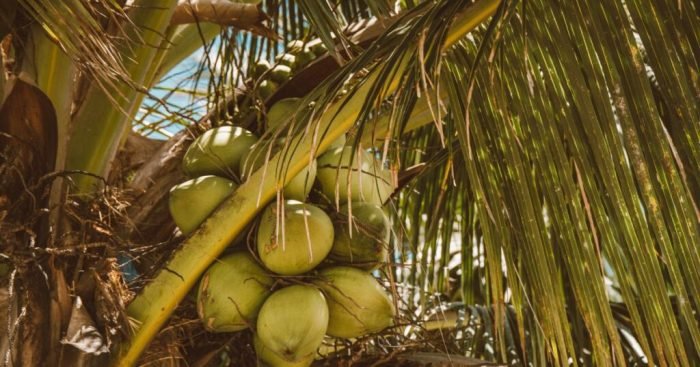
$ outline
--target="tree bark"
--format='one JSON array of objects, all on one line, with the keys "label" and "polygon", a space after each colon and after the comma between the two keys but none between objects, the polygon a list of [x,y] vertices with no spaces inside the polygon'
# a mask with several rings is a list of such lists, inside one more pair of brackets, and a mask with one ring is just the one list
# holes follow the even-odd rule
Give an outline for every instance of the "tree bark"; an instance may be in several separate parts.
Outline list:
[{"label": "tree bark", "polygon": [[42,271],[37,264],[34,264],[21,274],[22,282],[22,303],[21,301],[22,313],[19,321],[20,331],[16,346],[19,350],[16,366],[47,366],[52,364],[47,359],[51,342],[48,331],[49,319],[49,290],[47,286],[47,279],[43,276]]}]

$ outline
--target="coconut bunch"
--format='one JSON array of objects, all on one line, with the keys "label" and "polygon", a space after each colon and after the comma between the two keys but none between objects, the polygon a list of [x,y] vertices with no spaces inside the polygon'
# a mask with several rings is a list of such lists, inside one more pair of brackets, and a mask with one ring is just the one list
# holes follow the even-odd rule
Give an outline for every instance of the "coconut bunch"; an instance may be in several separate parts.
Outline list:
[{"label": "coconut bunch", "polygon": [[[316,160],[310,160],[304,169],[280,190],[281,197],[262,210],[253,233],[255,244],[249,249],[232,244],[231,250],[217,260],[204,274],[196,291],[197,312],[206,330],[214,333],[253,330],[255,350],[261,362],[270,366],[308,366],[313,362],[325,337],[352,339],[379,332],[393,324],[395,308],[390,296],[372,272],[387,262],[391,225],[383,207],[394,190],[389,172],[373,154],[347,146],[343,137]],[[223,126],[206,131],[194,141],[183,158],[182,167],[189,180],[173,187],[169,199],[171,214],[179,230],[188,236],[242,183],[254,173],[262,170],[271,179],[277,179],[284,168],[268,163],[270,157],[284,149],[292,149],[283,138],[262,140],[241,127]],[[305,122],[304,107],[300,99],[291,98],[278,101],[265,115],[266,136],[275,136],[295,121]]]},{"label": "coconut bunch", "polygon": [[326,50],[322,43],[318,42],[311,46],[300,40],[293,40],[288,43],[285,48],[286,52],[277,56],[272,64],[266,60],[262,60],[251,65],[248,73],[254,81],[259,81],[258,90],[262,98],[266,99],[274,93],[280,85],[288,81],[292,75],[312,61],[326,52]]}]

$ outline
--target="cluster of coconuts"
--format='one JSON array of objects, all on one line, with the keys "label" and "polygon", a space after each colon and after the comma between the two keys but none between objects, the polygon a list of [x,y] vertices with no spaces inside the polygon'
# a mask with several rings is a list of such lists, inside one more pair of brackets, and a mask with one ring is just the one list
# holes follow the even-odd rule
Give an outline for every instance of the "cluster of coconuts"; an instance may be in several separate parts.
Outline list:
[{"label": "cluster of coconuts", "polygon": [[263,99],[266,99],[275,92],[278,87],[290,79],[294,72],[298,71],[316,58],[326,52],[325,46],[321,43],[317,43],[311,47],[300,40],[292,40],[286,46],[286,52],[275,57],[275,61],[272,65],[266,60],[259,61],[252,65],[249,74],[255,80],[263,78],[258,85],[258,92]]},{"label": "cluster of coconuts", "polygon": [[[243,236],[232,243],[232,250],[213,263],[200,279],[196,296],[197,310],[204,327],[210,332],[232,332],[254,329],[254,345],[259,361],[270,366],[310,366],[325,336],[351,339],[378,332],[392,325],[396,310],[389,295],[371,272],[387,261],[391,224],[382,207],[394,190],[390,174],[371,153],[346,146],[344,136],[316,160],[312,161],[282,189],[283,201],[274,201],[260,213],[252,251],[235,245]],[[184,235],[190,235],[252,173],[264,168],[272,180],[280,167],[265,166],[267,158],[284,149],[284,140],[262,141],[248,130],[233,126],[222,126],[206,131],[193,142],[183,158],[183,171],[191,179],[171,188],[168,207],[176,225]],[[301,108],[299,99],[291,98],[276,103],[267,114],[266,130],[280,129]],[[311,202],[308,198],[313,186],[319,188],[317,198],[325,204]]]}]

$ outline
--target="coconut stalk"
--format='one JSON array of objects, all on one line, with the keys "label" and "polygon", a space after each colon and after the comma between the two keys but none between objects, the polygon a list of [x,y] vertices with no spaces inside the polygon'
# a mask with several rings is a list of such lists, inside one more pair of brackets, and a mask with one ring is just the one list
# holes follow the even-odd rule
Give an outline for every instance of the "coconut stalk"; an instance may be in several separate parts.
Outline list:
[{"label": "coconut stalk", "polygon": [[[356,92],[342,98],[328,109],[319,120],[318,131],[325,131],[322,137],[311,134],[300,134],[293,138],[289,146],[296,148],[291,152],[281,152],[272,157],[269,163],[271,167],[288,167],[278,179],[268,177],[265,167],[260,168],[227,199],[182,245],[163,269],[142,291],[128,307],[127,311],[135,325],[134,335],[115,356],[113,366],[130,366],[135,364],[140,356],[200,276],[216,259],[233,239],[237,237],[274,196],[278,190],[291,180],[317,156],[321,154],[337,139],[348,131],[354,124],[359,115],[366,96],[379,76],[380,69],[375,69]],[[501,0],[480,0],[468,8],[456,18],[442,49],[447,49],[473,29],[494,14]],[[396,77],[383,89],[386,96],[395,91],[400,82]],[[399,76],[404,70],[408,60],[407,55],[396,69]],[[232,222],[231,217],[239,219]],[[376,131],[380,135],[386,132]],[[290,163],[285,165],[282,159]]]},{"label": "coconut stalk", "polygon": [[[123,57],[125,70],[131,79],[131,83],[119,82],[109,91],[93,82],[73,122],[72,133],[68,148],[66,163],[66,169],[81,170],[101,176],[105,176],[122,140],[129,129],[131,117],[135,114],[144,97],[142,92],[135,90],[134,85],[142,86],[153,78],[156,58],[160,51],[159,47],[169,25],[178,0],[136,0],[129,15],[131,22],[127,26],[126,34],[130,41],[120,46],[118,50]],[[86,175],[75,175],[74,180],[79,193],[90,193],[98,182],[95,178]]]}]

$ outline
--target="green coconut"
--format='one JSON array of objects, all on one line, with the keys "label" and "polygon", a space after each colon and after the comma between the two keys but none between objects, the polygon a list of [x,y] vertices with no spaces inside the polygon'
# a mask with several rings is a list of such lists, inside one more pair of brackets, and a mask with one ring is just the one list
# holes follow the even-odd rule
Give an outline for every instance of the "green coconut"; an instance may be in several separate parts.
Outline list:
[{"label": "green coconut", "polygon": [[[304,201],[310,192],[316,178],[317,170],[316,160],[313,160],[311,164],[306,167],[289,182],[284,188],[283,193],[285,198],[295,200]],[[268,154],[269,145],[265,144],[261,142],[253,146],[243,159],[242,168],[240,176],[244,181],[253,173],[264,165]],[[276,178],[280,171],[268,165],[266,172],[267,177]],[[278,140],[273,147],[270,157],[283,148],[283,144],[282,140]]]},{"label": "green coconut", "polygon": [[305,47],[305,43],[301,40],[293,40],[289,42],[288,42],[286,46],[286,51],[289,53],[295,54],[301,52]]},{"label": "green coconut", "polygon": [[281,65],[285,65],[289,67],[293,70],[297,67],[297,61],[296,56],[293,55],[289,53],[284,53],[286,54],[281,54],[275,57],[275,61]]},{"label": "green coconut", "polygon": [[327,49],[324,43],[323,42],[319,42],[310,47],[310,49],[316,56],[320,56],[326,53],[327,51]]},{"label": "green coconut", "polygon": [[265,346],[258,336],[254,335],[253,344],[259,361],[263,363],[264,366],[275,367],[309,367],[313,362],[315,357],[313,354],[296,362],[291,362],[284,359],[272,351],[269,347]]},{"label": "green coconut", "polygon": [[392,325],[395,314],[395,309],[389,296],[384,289],[372,275],[356,268],[339,266],[325,269],[320,274],[317,284],[323,291],[327,298],[329,310],[329,322],[327,334],[334,337],[343,338],[356,338],[368,334],[378,332]]},{"label": "green coconut", "polygon": [[195,140],[188,149],[183,159],[183,171],[190,177],[196,177],[204,175],[215,175],[227,177],[234,177],[235,172],[238,172],[241,158],[258,139],[253,133],[240,127],[228,126],[222,126],[207,131]]},{"label": "green coconut", "polygon": [[329,217],[324,211],[312,205],[293,200],[288,200],[283,202],[284,213],[280,213],[276,201],[269,205],[262,214],[257,234],[257,250],[262,262],[270,270],[281,275],[298,275],[311,270],[326,258],[332,246],[334,235],[333,225]]},{"label": "green coconut", "polygon": [[251,76],[253,79],[257,79],[261,77],[264,73],[268,71],[271,67],[270,63],[266,60],[260,60],[254,64],[251,70]]},{"label": "green coconut", "polygon": [[372,269],[385,262],[388,254],[388,249],[391,227],[388,217],[380,206],[372,203],[358,202],[353,202],[351,211],[352,219],[350,221],[348,204],[341,207],[334,223],[335,237],[333,246],[328,257],[335,261],[367,269]]},{"label": "green coconut", "polygon": [[257,322],[257,335],[262,343],[283,360],[291,362],[298,362],[314,356],[316,351],[322,343],[329,321],[329,310],[324,296],[316,287],[304,285],[293,285],[274,292],[264,303],[260,310]]},{"label": "green coconut", "polygon": [[281,64],[274,66],[270,72],[270,79],[278,83],[284,83],[290,79],[292,74],[292,69],[286,65]]},{"label": "green coconut", "polygon": [[390,196],[394,189],[389,171],[382,168],[371,154],[365,151],[358,151],[353,154],[352,147],[347,146],[328,151],[319,158],[317,176],[324,194],[333,201],[337,201],[342,204],[352,201],[361,201],[382,205]]},{"label": "green coconut", "polygon": [[301,98],[288,98],[277,101],[270,109],[267,114],[267,129],[272,130],[277,129],[281,125],[289,118],[296,113],[299,107],[301,102]]},{"label": "green coconut", "polygon": [[235,190],[237,186],[234,182],[225,178],[209,175],[192,179],[172,187],[169,194],[169,209],[175,223],[182,233],[187,235],[194,231],[217,207],[217,206]]},{"label": "green coconut", "polygon": [[297,68],[301,68],[308,64],[312,62],[316,57],[313,52],[308,49],[304,49],[303,51],[299,52],[296,56]]},{"label": "green coconut", "polygon": [[278,84],[275,82],[271,80],[264,80],[259,84],[257,89],[260,96],[264,99],[266,99],[273,95],[274,93],[278,88]]},{"label": "green coconut", "polygon": [[242,330],[255,325],[254,321],[263,303],[269,295],[274,281],[248,252],[237,252],[220,259],[210,266],[201,279],[197,296],[197,311],[206,329],[213,332],[232,332]]}]

